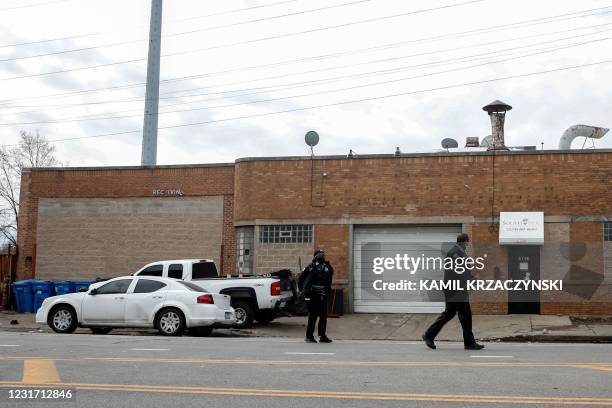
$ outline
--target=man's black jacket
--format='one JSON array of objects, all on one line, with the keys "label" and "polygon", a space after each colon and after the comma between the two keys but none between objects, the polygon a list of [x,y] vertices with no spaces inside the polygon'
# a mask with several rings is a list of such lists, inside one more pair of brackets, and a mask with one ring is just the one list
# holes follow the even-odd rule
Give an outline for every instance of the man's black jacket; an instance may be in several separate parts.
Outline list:
[{"label": "man's black jacket", "polygon": [[[465,251],[459,244],[455,244],[446,254],[446,259],[451,258],[453,261],[453,268],[445,268],[444,273],[444,282],[457,281],[461,286],[462,290],[444,290],[446,302],[469,302],[469,293],[467,289],[467,282],[472,279],[471,271],[465,268],[465,259],[467,256]],[[462,271],[461,267],[457,267],[457,263],[463,266],[463,272],[459,273]]]},{"label": "man's black jacket", "polygon": [[330,293],[333,274],[333,268],[328,260],[321,263],[313,260],[302,272],[298,279],[298,288],[302,293],[307,294],[311,292],[313,284],[324,286],[327,296]]}]

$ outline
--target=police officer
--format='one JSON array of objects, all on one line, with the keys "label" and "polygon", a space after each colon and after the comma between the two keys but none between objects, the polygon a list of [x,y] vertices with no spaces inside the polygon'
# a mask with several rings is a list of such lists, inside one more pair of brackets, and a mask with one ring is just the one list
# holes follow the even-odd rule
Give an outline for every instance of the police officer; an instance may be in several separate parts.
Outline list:
[{"label": "police officer", "polygon": [[313,261],[307,266],[299,277],[298,286],[304,295],[307,306],[308,314],[308,321],[305,341],[311,343],[317,342],[314,336],[315,323],[319,318],[318,327],[319,342],[324,343],[330,343],[333,341],[326,335],[328,299],[330,295],[333,272],[333,268],[329,262],[325,260],[325,254],[323,250],[317,249],[314,253]]},{"label": "police officer", "polygon": [[446,257],[453,260],[453,268],[444,269],[444,281],[457,281],[460,285],[462,289],[452,290],[444,290],[445,300],[445,309],[427,330],[422,337],[427,347],[434,349],[436,348],[434,340],[445,324],[449,321],[457,314],[463,330],[464,346],[465,350],[479,350],[484,348],[484,346],[476,342],[472,330],[472,315],[469,300],[469,293],[466,286],[468,280],[472,278],[470,271],[466,268],[457,268],[458,265],[465,265],[466,252],[469,241],[469,236],[464,233],[458,235],[456,244],[447,252]]}]

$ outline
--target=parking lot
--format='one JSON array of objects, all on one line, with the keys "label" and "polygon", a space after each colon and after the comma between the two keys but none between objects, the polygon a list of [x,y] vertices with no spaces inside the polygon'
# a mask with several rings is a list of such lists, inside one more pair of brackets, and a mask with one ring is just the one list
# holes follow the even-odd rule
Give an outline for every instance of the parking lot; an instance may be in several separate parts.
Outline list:
[{"label": "parking lot", "polygon": [[31,402],[8,400],[8,389],[49,387],[75,390],[77,406],[106,407],[137,405],[160,406],[175,404],[182,406],[242,407],[311,406],[371,407],[373,403],[383,406],[414,406],[481,405],[546,406],[564,405],[579,406],[612,405],[609,383],[612,373],[612,344],[572,344],[487,343],[484,352],[464,351],[461,343],[439,342],[437,351],[427,350],[421,342],[339,340],[329,345],[304,343],[300,338],[212,338],[108,335],[75,334],[17,333],[1,332],[0,337],[0,385],[3,390],[3,405],[19,407],[29,406]]}]

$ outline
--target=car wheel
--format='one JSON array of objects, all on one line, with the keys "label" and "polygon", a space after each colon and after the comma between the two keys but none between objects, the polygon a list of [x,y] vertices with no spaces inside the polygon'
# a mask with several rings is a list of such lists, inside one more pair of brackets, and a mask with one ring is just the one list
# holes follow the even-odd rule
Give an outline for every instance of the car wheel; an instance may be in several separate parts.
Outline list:
[{"label": "car wheel", "polygon": [[92,334],[107,334],[113,329],[111,328],[101,327],[98,327],[94,328],[90,328],[92,332]]},{"label": "car wheel", "polygon": [[169,308],[161,311],[158,315],[156,321],[156,326],[159,331],[162,335],[169,336],[181,336],[185,328],[185,318],[183,314],[179,309],[173,308]]},{"label": "car wheel", "polygon": [[248,328],[252,326],[254,318],[254,313],[252,308],[247,302],[239,301],[235,301],[232,305],[235,311],[236,322],[233,327],[241,329]]},{"label": "car wheel", "polygon": [[201,337],[205,337],[208,336],[212,333],[213,329],[213,328],[209,326],[204,326],[206,327],[196,327],[189,329],[190,333],[195,336]]},{"label": "car wheel", "polygon": [[256,317],[257,322],[261,324],[267,324],[274,320],[276,318],[276,314],[271,312],[260,312]]},{"label": "car wheel", "polygon": [[52,330],[58,333],[71,333],[75,331],[77,327],[77,316],[75,310],[70,306],[65,305],[61,305],[56,307],[49,313],[48,320],[48,324]]}]

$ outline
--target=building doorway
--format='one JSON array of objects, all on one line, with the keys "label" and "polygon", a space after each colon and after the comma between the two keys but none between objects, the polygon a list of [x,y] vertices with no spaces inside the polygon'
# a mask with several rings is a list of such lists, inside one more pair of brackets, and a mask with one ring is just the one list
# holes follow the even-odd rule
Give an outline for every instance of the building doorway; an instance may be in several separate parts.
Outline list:
[{"label": "building doorway", "polygon": [[[524,245],[526,246],[508,246],[508,272],[510,280],[529,280],[540,281],[540,246]],[[532,290],[524,291],[508,291],[508,314],[540,314],[540,290]]]}]

